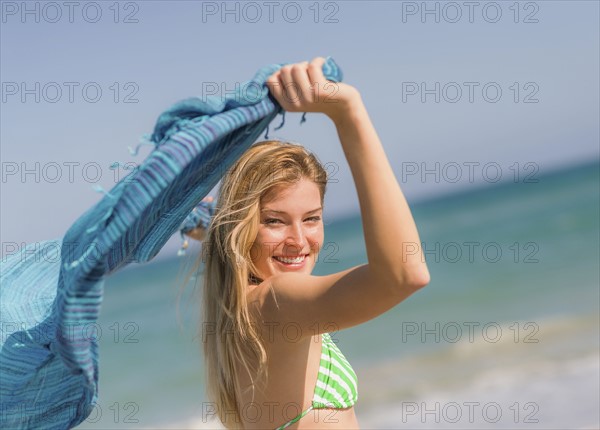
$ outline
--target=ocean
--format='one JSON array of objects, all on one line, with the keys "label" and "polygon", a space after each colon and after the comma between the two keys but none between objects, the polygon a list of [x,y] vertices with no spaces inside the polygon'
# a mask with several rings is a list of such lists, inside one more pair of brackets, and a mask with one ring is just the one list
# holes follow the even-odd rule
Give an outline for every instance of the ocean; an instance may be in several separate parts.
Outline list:
[{"label": "ocean", "polygon": [[[600,181],[598,160],[586,164],[537,176],[537,182],[511,182],[501,183],[421,202],[409,202],[423,242],[431,278],[430,284],[385,314],[366,323],[331,335],[357,372],[360,396],[355,408],[360,428],[557,428],[600,428],[600,376]],[[198,324],[201,286],[191,282],[182,289],[183,278],[200,246],[193,243],[186,257],[131,266],[107,279],[100,318],[94,332],[100,343],[99,404],[79,429],[138,428],[220,428],[207,414]],[[357,216],[325,223],[325,245],[313,274],[322,275],[367,262],[361,219]]]}]

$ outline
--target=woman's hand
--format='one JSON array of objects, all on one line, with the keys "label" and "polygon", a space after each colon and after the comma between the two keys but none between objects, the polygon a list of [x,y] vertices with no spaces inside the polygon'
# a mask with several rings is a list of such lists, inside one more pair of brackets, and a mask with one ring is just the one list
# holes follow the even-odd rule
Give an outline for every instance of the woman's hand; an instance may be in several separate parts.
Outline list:
[{"label": "woman's hand", "polygon": [[[205,229],[199,226],[191,230],[184,234],[189,237],[196,240],[201,241],[205,238],[206,233]],[[210,202],[214,201],[212,196],[207,196],[202,201]]]},{"label": "woman's hand", "polygon": [[320,112],[325,114],[335,121],[350,113],[355,105],[363,102],[357,89],[347,84],[328,81],[321,70],[325,62],[325,58],[317,57],[310,62],[303,62],[284,66],[268,78],[266,83],[270,91],[285,111],[293,112]]}]

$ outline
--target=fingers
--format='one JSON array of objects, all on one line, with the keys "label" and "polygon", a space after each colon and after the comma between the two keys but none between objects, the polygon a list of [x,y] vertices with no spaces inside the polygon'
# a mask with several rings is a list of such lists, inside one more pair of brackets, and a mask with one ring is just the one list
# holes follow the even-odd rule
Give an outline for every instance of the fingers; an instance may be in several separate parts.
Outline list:
[{"label": "fingers", "polygon": [[283,94],[283,88],[280,81],[280,75],[281,69],[271,75],[267,80],[266,83],[271,93],[280,104],[282,104]]},{"label": "fingers", "polygon": [[284,94],[290,104],[297,105],[301,104],[303,102],[308,102],[312,101],[311,92],[311,85],[307,71],[309,63],[305,61],[291,66],[286,66],[281,69],[280,79],[283,85]]},{"label": "fingers", "polygon": [[200,241],[204,240],[205,236],[206,236],[206,232],[204,229],[200,228],[196,228],[192,230],[191,230],[184,234],[189,237],[196,240]]},{"label": "fingers", "polygon": [[295,88],[293,83],[291,70],[294,65],[285,65],[280,69],[279,74],[279,83],[281,87],[282,93],[283,98],[286,103],[292,103],[297,97],[297,92]]},{"label": "fingers", "polygon": [[310,105],[315,103],[319,87],[327,82],[321,69],[326,61],[324,57],[316,57],[310,63],[306,61],[298,63],[283,66],[278,71],[273,73],[267,80],[266,83],[273,95],[285,110],[292,111],[300,111],[310,109]]},{"label": "fingers", "polygon": [[292,76],[295,82],[297,83],[298,91],[299,102],[312,102],[314,99],[314,88],[311,81],[308,72],[309,63],[305,61],[300,64],[300,67],[296,67],[292,68]]},{"label": "fingers", "polygon": [[312,85],[317,85],[326,81],[326,79],[323,73],[322,68],[326,61],[324,57],[315,57],[311,62],[308,68],[308,74]]}]

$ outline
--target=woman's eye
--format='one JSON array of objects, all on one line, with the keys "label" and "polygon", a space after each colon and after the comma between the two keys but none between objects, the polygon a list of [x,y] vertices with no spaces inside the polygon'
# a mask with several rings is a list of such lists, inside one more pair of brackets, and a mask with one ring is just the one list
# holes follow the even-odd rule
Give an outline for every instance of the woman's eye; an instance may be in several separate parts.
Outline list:
[{"label": "woman's eye", "polygon": [[263,222],[266,224],[271,224],[276,223],[281,221],[277,219],[267,219]]},{"label": "woman's eye", "polygon": [[[264,224],[271,224],[280,223],[283,221],[276,219],[266,219],[264,222]],[[305,219],[309,221],[317,222],[321,220],[321,217],[317,216],[312,217]]]}]

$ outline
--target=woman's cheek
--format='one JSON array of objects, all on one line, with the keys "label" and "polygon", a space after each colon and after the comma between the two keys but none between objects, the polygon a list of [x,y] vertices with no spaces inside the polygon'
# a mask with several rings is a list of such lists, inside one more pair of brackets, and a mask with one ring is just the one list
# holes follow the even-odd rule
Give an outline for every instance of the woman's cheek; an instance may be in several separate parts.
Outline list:
[{"label": "woman's cheek", "polygon": [[283,239],[283,234],[278,234],[275,232],[263,231],[258,233],[255,244],[260,244],[260,255],[264,257],[270,257],[279,244]]},{"label": "woman's cheek", "polygon": [[324,243],[324,232],[321,227],[321,229],[316,229],[311,236],[314,247],[320,250],[323,247]]},{"label": "woman's cheek", "polygon": [[267,231],[260,235],[261,239],[261,243],[272,245],[272,244],[276,244],[282,241],[284,237],[284,236],[283,232],[279,231],[271,230],[272,231]]}]

